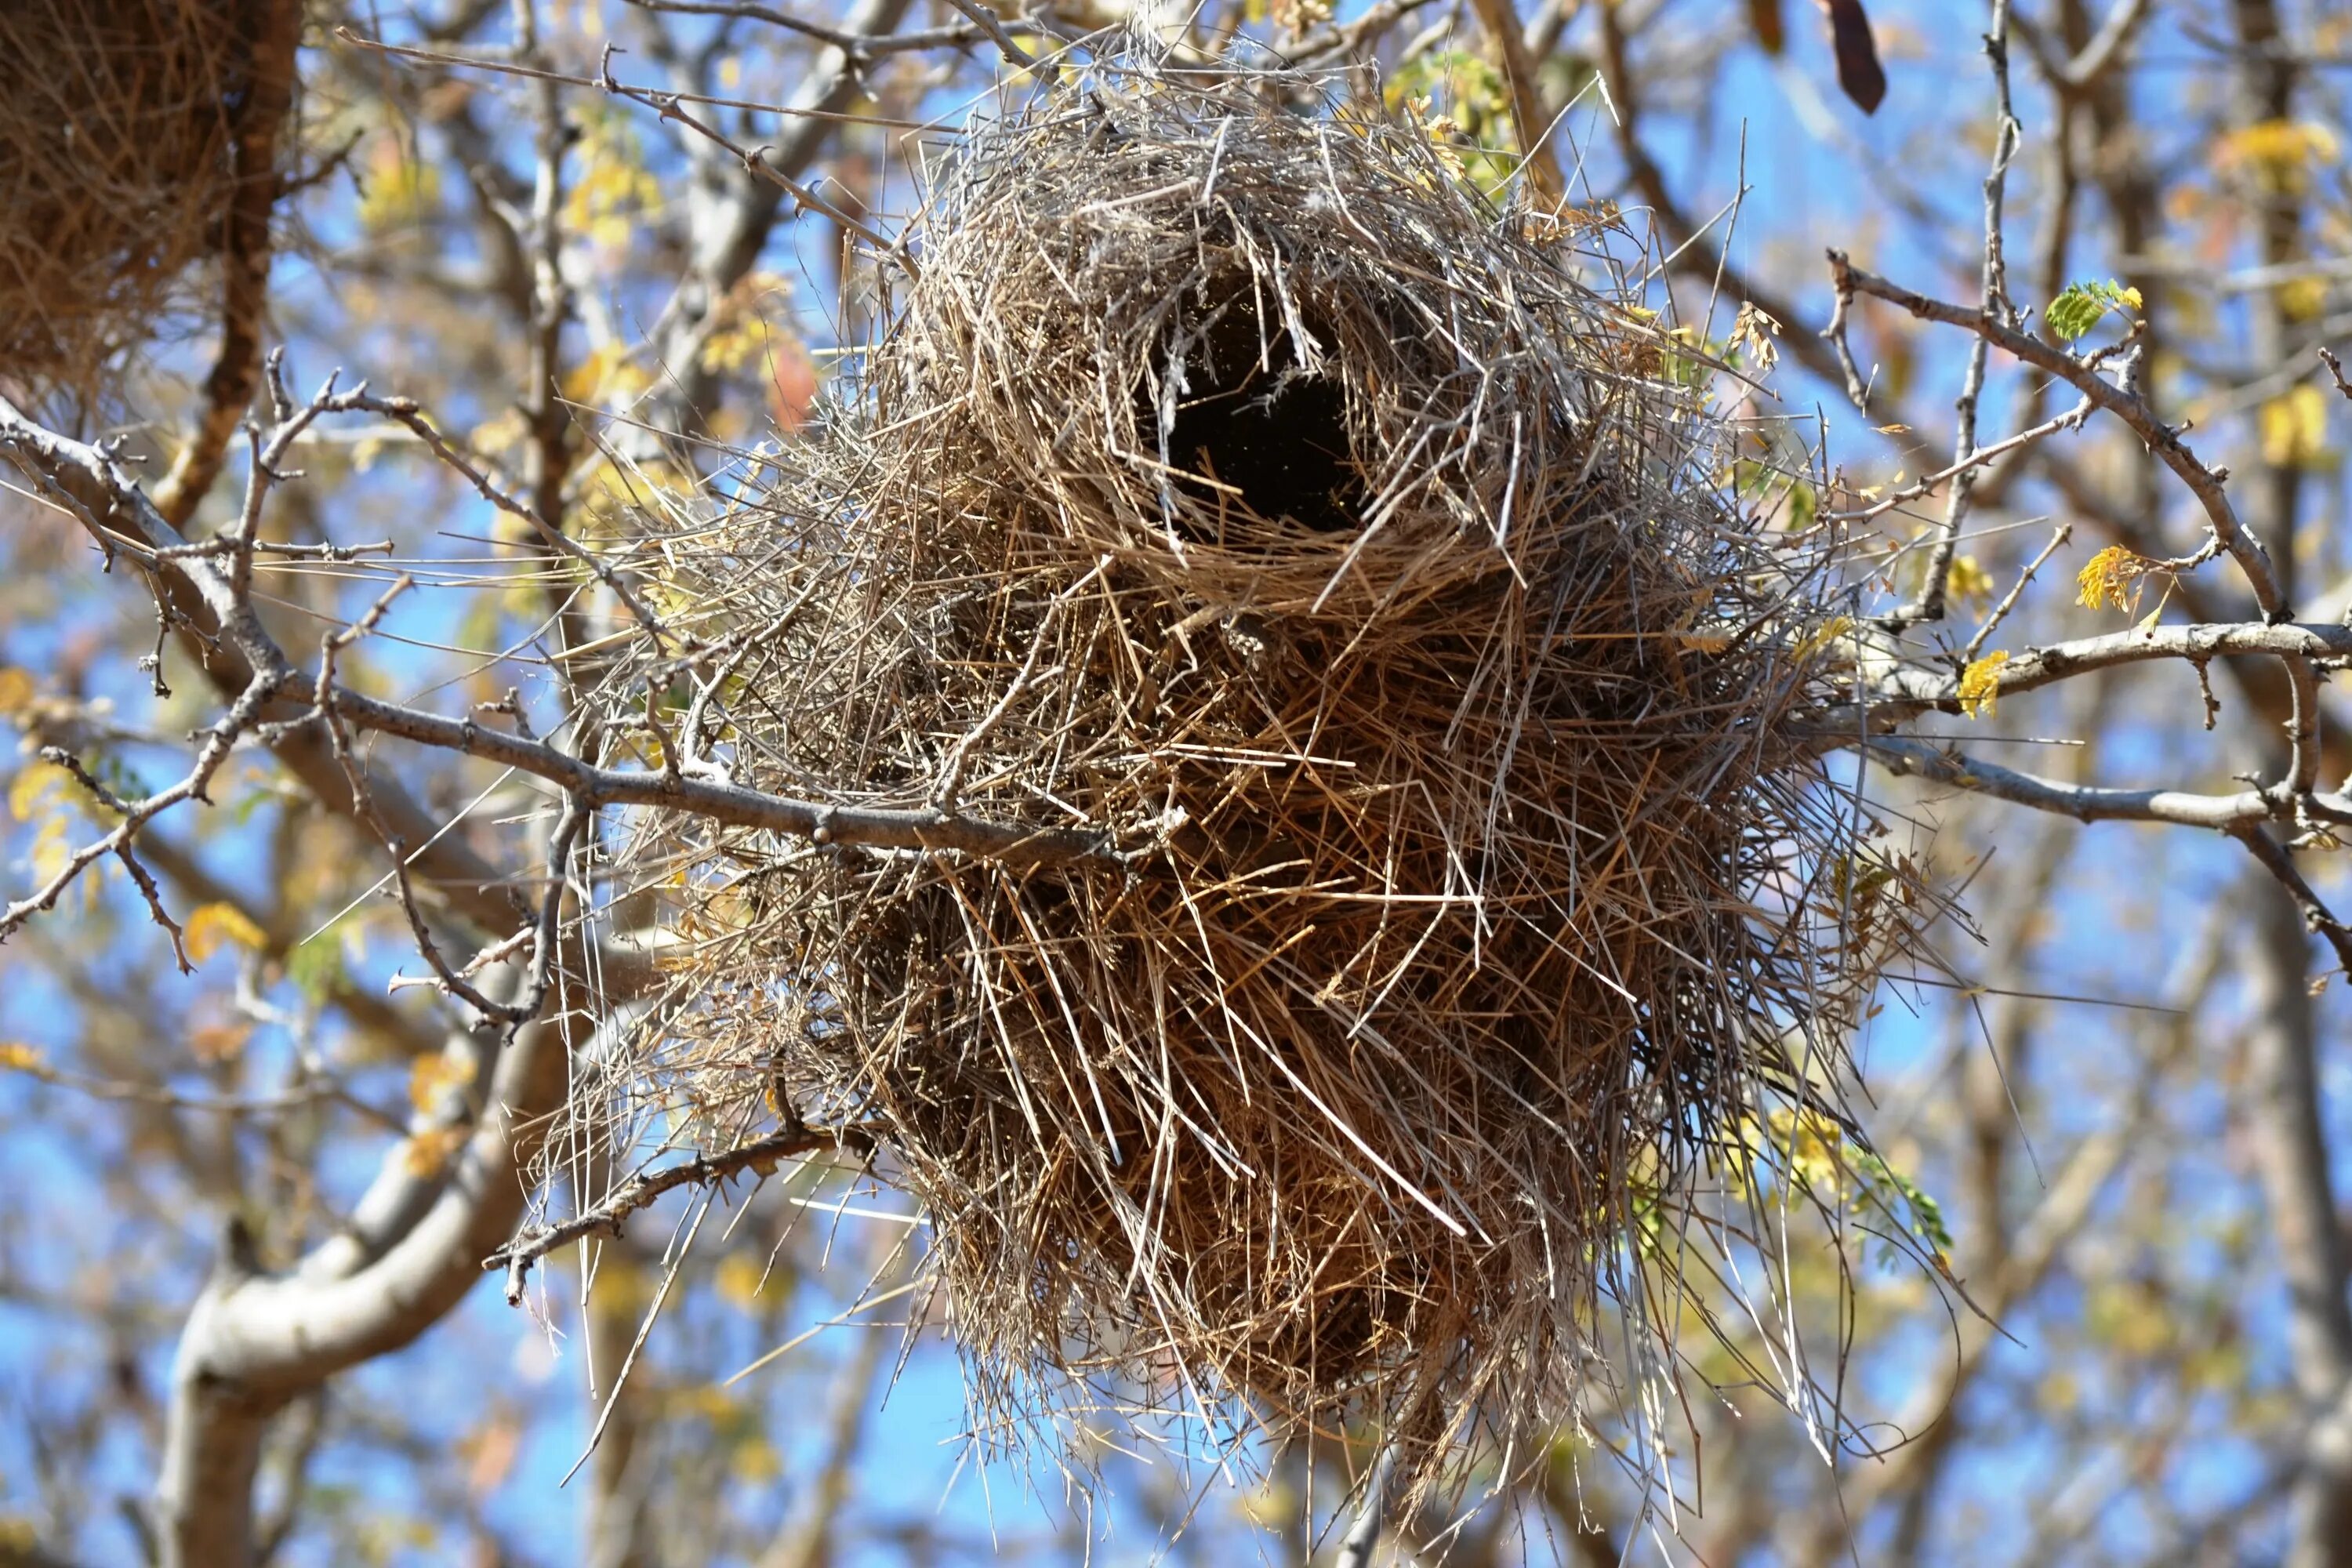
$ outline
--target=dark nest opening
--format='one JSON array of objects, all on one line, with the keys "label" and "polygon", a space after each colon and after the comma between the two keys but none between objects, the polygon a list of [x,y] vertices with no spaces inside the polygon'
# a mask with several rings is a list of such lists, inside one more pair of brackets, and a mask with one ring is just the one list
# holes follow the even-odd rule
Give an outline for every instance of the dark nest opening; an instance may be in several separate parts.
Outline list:
[{"label": "dark nest opening", "polygon": [[1076,836],[1098,852],[1074,859],[800,843],[666,816],[646,820],[635,861],[646,883],[681,887],[676,1003],[635,1064],[636,1108],[678,1136],[725,1144],[788,1105],[812,1127],[856,1127],[924,1205],[947,1313],[988,1416],[1093,1398],[1297,1432],[1381,1427],[1414,1477],[1468,1445],[1546,1431],[1631,1395],[1614,1367],[1672,1368],[1686,1258],[1736,1223],[1696,1206],[1710,1180],[1736,1207],[1774,1105],[1827,1114],[1857,1005],[1915,918],[1801,721],[1832,700],[1824,548],[1767,535],[1725,490],[1731,432],[1673,367],[1682,351],[1612,268],[1616,235],[1567,236],[1464,186],[1417,127],[1343,104],[1307,117],[1268,107],[1261,84],[1127,59],[972,130],[945,163],[907,248],[919,268],[823,437],[751,459],[694,526],[661,542],[664,594],[693,632],[709,748],[736,782],[842,806],[895,805]]},{"label": "dark nest opening", "polygon": [[[1305,373],[1291,331],[1277,323],[1270,332],[1244,280],[1213,307],[1200,325],[1171,335],[1160,398],[1138,389],[1138,422],[1147,445],[1165,435],[1161,456],[1188,496],[1221,522],[1234,506],[1266,522],[1286,522],[1319,532],[1342,532],[1358,525],[1366,494],[1350,442],[1345,390],[1334,378]],[[1179,525],[1184,537],[1213,543],[1226,543],[1223,527],[1204,532],[1190,515]],[[1310,319],[1302,325],[1311,342],[1328,335]]]}]

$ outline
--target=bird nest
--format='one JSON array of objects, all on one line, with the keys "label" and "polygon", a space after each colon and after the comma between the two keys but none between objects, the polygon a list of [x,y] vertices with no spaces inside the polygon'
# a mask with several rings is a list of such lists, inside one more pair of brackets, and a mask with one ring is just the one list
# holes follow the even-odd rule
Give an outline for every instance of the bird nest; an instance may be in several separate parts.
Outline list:
[{"label": "bird nest", "polygon": [[[677,995],[636,1074],[719,1148],[776,1113],[845,1131],[921,1201],[950,1325],[991,1394],[1114,1388],[1291,1430],[1384,1425],[1415,1475],[1468,1439],[1574,1419],[1608,1372],[1604,1313],[1674,1318],[1677,1217],[1709,1173],[1764,1154],[1753,1130],[1834,1079],[1855,1009],[1908,917],[1797,717],[1831,699],[1825,548],[1768,531],[1727,492],[1733,431],[1694,389],[1690,343],[1634,306],[1603,226],[1491,205],[1419,122],[1319,100],[1304,113],[1269,81],[1121,61],[969,130],[932,181],[880,336],[818,435],[761,451],[661,542],[657,596],[697,650],[643,671],[673,699],[666,742],[740,784],[821,803],[845,826],[804,841],[661,814],[647,820],[633,869],[681,893]],[[928,813],[923,848],[855,844],[859,812]]]},{"label": "bird nest", "polygon": [[184,303],[189,268],[217,247],[222,218],[238,183],[234,151],[239,116],[253,100],[251,64],[270,0],[14,0],[0,6],[0,57],[8,60],[9,86],[0,96],[0,384],[19,397],[93,391],[123,349],[153,336],[158,321]]}]

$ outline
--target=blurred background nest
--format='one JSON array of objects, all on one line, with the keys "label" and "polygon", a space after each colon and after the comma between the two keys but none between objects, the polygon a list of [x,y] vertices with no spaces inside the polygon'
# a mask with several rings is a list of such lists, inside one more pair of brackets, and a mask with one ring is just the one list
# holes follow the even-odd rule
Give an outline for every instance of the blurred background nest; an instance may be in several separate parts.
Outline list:
[{"label": "blurred background nest", "polygon": [[950,1328],[971,1355],[983,1420],[1109,1405],[1313,1432],[1384,1430],[1414,1479],[1465,1450],[1571,1425],[1592,1399],[1630,1400],[1623,1367],[1672,1368],[1681,1269],[1746,1226],[1772,1112],[1834,1120],[1845,1036],[1884,957],[1911,941],[1915,889],[1797,721],[1832,701],[1834,542],[1763,526],[1728,490],[1734,429],[1694,392],[1690,344],[1642,310],[1638,248],[1603,216],[1493,205],[1430,128],[1275,75],[1192,69],[1127,57],[979,121],[937,168],[882,332],[817,434],[748,457],[718,501],[671,527],[656,593],[699,648],[617,683],[614,726],[641,725],[646,679],[668,691],[681,764],[835,806],[913,809],[1036,830],[1034,853],[880,850],[653,819],[630,871],[682,889],[675,1007],[634,1069],[642,1107],[691,1105],[704,1146],[721,1150],[784,1115],[869,1135],[928,1214]]},{"label": "blurred background nest", "polygon": [[14,0],[0,8],[0,58],[8,61],[9,89],[0,95],[0,393],[32,403],[58,395],[86,399],[104,386],[126,350],[150,338],[192,302],[197,263],[218,250],[229,206],[245,181],[268,180],[275,195],[276,168],[245,168],[238,156],[241,122],[271,94],[256,92],[257,55],[290,0]]}]

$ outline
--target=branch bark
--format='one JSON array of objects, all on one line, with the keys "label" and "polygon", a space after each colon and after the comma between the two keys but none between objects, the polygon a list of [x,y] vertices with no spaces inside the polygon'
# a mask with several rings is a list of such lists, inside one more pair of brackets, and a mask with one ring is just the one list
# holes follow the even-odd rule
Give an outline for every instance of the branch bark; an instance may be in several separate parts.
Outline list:
[{"label": "branch bark", "polygon": [[433,1205],[380,1258],[346,1272],[300,1269],[276,1277],[261,1271],[252,1238],[239,1221],[230,1221],[218,1266],[188,1319],[174,1367],[170,1415],[154,1505],[164,1568],[236,1568],[253,1560],[253,1484],[268,1425],[291,1400],[351,1366],[405,1346],[446,1314],[480,1277],[481,1262],[510,1235],[526,1203],[525,1172],[568,1088],[568,1046],[558,1026],[538,1022],[520,1030],[501,1056],[487,1110]]},{"label": "branch bark", "polygon": [[281,131],[292,105],[303,8],[300,0],[269,0],[257,15],[251,51],[250,82],[233,142],[234,193],[223,219],[220,256],[222,273],[221,338],[195,426],[154,493],[157,508],[176,527],[184,527],[221,472],[227,449],[258,388],[263,361],[262,325],[273,255],[271,221],[282,186],[278,165]]}]

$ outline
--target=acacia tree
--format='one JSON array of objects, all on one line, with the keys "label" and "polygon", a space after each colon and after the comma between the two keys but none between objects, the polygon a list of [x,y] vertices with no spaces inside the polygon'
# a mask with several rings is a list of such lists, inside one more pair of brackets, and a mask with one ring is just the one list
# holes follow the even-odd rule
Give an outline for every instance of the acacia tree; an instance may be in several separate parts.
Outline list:
[{"label": "acacia tree", "polygon": [[[903,1249],[787,1222],[845,1179],[814,1162],[763,1192],[724,1243],[684,1251],[659,1232],[686,1194],[809,1150],[787,1135],[730,1163],[630,1173],[598,1148],[561,1151],[591,1214],[518,1236],[541,1137],[656,969],[645,910],[580,923],[575,867],[607,807],[649,804],[806,837],[818,805],[625,762],[575,716],[604,649],[660,622],[625,568],[630,513],[778,425],[789,433],[871,298],[849,240],[908,201],[912,148],[988,81],[1128,17],[1083,5],[1020,12],[868,0],[836,14],[667,0],[616,6],[475,3],[280,16],[305,89],[271,163],[292,175],[222,231],[213,314],[126,382],[120,443],[9,405],[0,443],[16,475],[3,698],[26,742],[12,788],[21,893],[6,909],[17,1185],[6,1289],[73,1375],[24,1386],[6,1552],[34,1562],[143,1548],[171,1563],[416,1553],[564,1559],[531,1525],[547,1447],[586,1447],[588,1554],[609,1564],[980,1553],[954,1517],[881,1503],[878,1337],[818,1336],[747,1397],[718,1379],[811,1323],[884,1301]],[[2333,440],[2347,219],[2333,72],[2351,14],[2251,1],[1871,8],[1887,96],[1874,129],[1822,90],[1834,67],[1853,90],[1856,5],[1818,35],[1801,6],[1384,1],[1133,17],[1210,40],[1238,27],[1420,111],[1468,145],[1531,151],[1529,188],[1655,226],[1662,295],[1769,383],[1759,477],[1827,446],[1837,465],[1797,503],[1877,542],[1844,641],[1855,698],[1818,722],[1877,796],[1932,822],[1984,939],[1951,934],[1963,991],[1891,985],[1874,1138],[1949,1225],[1945,1277],[1877,1268],[1857,1240],[1809,1258],[1790,1289],[1837,1334],[1852,1431],[1811,1434],[1738,1378],[1740,1337],[1696,1364],[1679,1503],[1619,1489],[1577,1441],[1470,1518],[1390,1521],[1398,1552],[1566,1551],[1613,1563],[1654,1532],[1701,1561],[2352,1558],[2352,1305],[2334,1182],[2343,1101],[2320,1048],[2352,942],[2330,892],[2351,764],[2325,689],[2352,644]],[[1167,1470],[1114,1470],[1128,1524],[1212,1558],[1251,1531],[1335,1551],[1340,1478],[1286,1456],[1233,1507],[1198,1508]],[[575,1303],[515,1292],[577,1342],[590,1397],[573,1405],[505,1370],[484,1259],[548,1260],[594,1232]],[[1002,853],[1017,836],[986,819],[882,812],[823,820],[835,840]],[[1738,157],[1738,116],[1843,197],[1808,213],[1790,174]],[[1834,1204],[1853,1164],[1831,1149],[1817,1172]]]}]

